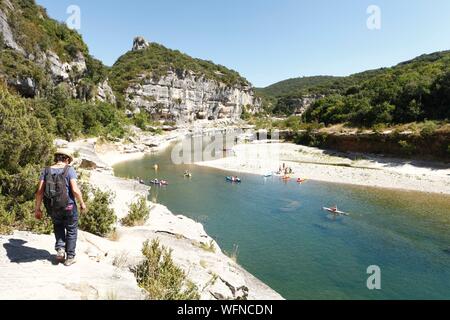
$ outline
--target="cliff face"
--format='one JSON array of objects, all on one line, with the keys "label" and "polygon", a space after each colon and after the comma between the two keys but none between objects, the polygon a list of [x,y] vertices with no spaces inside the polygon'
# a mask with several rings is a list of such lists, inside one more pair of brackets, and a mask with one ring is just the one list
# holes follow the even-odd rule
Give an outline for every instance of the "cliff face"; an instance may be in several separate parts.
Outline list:
[{"label": "cliff face", "polygon": [[239,119],[243,111],[252,114],[259,111],[262,101],[254,96],[254,90],[250,83],[235,71],[208,61],[193,58],[176,50],[172,50],[155,43],[148,42],[142,37],[135,37],[132,50],[120,57],[111,70],[90,55],[87,46],[77,32],[47,16],[46,11],[32,0],[0,0],[0,79],[23,96],[29,98],[50,96],[56,87],[63,85],[71,97],[85,101],[100,101],[114,104],[119,103],[134,113],[146,112],[155,120],[190,122],[197,120]]},{"label": "cliff face", "polygon": [[259,99],[255,98],[253,86],[236,72],[211,62],[192,58],[178,51],[171,50],[157,44],[150,43],[141,37],[137,37],[134,41],[132,50],[119,59],[112,69],[111,77],[115,84],[115,88],[123,97],[126,104],[133,112],[147,112],[155,119],[160,119],[187,122],[206,119],[212,120],[221,119],[238,120],[244,110],[249,113],[258,112],[261,104]]},{"label": "cliff face", "polygon": [[275,108],[274,111],[275,112],[298,115],[299,116],[303,115],[317,100],[324,97],[324,95],[316,94],[315,95],[311,94],[312,95],[305,95],[301,97],[284,97],[279,99]]},{"label": "cliff face", "polygon": [[90,56],[86,45],[79,34],[47,16],[45,10],[31,1],[4,0],[0,1],[0,77],[10,86],[23,96],[32,98],[38,96],[46,96],[54,87],[64,83],[68,88],[73,98],[92,101],[97,100],[115,103],[115,98],[105,76],[98,74],[103,65]]},{"label": "cliff face", "polygon": [[234,120],[239,119],[244,108],[249,112],[254,112],[258,107],[258,103],[250,86],[244,87],[230,87],[223,84],[188,71],[178,74],[170,71],[167,75],[158,80],[144,77],[139,83],[131,84],[126,90],[126,100],[133,109],[141,111],[144,109],[151,114],[158,118],[181,121],[193,121],[199,119],[207,119],[211,120],[222,119],[230,119]]}]

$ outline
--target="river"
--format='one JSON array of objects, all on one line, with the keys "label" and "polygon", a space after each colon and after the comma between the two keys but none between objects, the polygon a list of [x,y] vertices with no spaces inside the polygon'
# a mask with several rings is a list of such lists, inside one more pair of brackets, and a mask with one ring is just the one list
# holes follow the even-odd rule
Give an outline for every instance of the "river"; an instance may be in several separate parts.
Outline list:
[{"label": "river", "polygon": [[[166,179],[170,182],[168,187],[152,187],[150,200],[166,205],[172,212],[190,217],[202,223],[208,234],[214,238],[226,253],[237,252],[237,262],[287,299],[450,299],[450,197],[416,192],[408,192],[308,181],[302,185],[292,181],[286,183],[275,177],[267,179],[257,175],[241,174],[242,184],[226,183],[225,178],[229,172],[192,165],[174,165],[171,160],[171,148],[159,153],[142,159],[119,164],[113,168],[117,176],[130,178],[139,177],[148,181],[154,178]],[[368,277],[367,268],[372,265],[379,266],[381,273],[381,290],[369,290],[366,284]],[[341,209],[352,214],[347,217],[330,217],[321,207],[339,204]],[[184,170],[190,170],[194,176],[190,179],[183,178]],[[156,163],[160,166],[157,174],[153,168]]]}]

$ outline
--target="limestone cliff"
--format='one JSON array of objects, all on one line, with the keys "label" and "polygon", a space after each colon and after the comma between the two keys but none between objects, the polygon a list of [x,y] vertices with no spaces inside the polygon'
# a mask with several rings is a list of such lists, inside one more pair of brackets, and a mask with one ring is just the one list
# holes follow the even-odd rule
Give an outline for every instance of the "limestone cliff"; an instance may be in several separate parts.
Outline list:
[{"label": "limestone cliff", "polygon": [[10,86],[23,96],[32,98],[47,95],[54,87],[63,83],[67,85],[72,97],[87,101],[99,100],[114,103],[115,97],[110,88],[106,76],[106,69],[101,63],[90,56],[86,45],[79,34],[66,26],[48,17],[45,10],[33,1],[3,0],[0,3],[0,77]]},{"label": "limestone cliff", "polygon": [[212,80],[207,79],[203,76],[198,77],[195,73],[186,71],[179,75],[169,71],[167,75],[158,80],[143,77],[141,83],[131,84],[126,90],[126,99],[130,106],[135,110],[144,109],[154,115],[165,119],[187,121],[193,121],[199,119],[207,119],[211,120],[228,118],[233,120],[239,119],[244,108],[249,108],[250,113],[254,109],[257,102],[250,86],[244,87],[230,87]]},{"label": "limestone cliff", "polygon": [[214,120],[219,119],[239,119],[244,109],[251,114],[257,112],[260,106],[260,101],[255,97],[252,85],[236,72],[210,62],[192,58],[177,51],[171,50],[157,44],[147,42],[143,37],[139,37],[134,40],[132,51],[119,59],[112,69],[112,78],[114,79],[115,89],[121,93],[126,104],[132,111],[137,112],[145,111],[151,114],[153,118],[168,120],[188,122],[200,119]]}]

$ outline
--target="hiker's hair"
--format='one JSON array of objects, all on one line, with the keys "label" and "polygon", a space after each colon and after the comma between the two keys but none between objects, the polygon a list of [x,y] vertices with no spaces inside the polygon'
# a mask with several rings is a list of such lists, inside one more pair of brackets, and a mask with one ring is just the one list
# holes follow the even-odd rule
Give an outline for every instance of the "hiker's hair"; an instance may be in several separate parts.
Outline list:
[{"label": "hiker's hair", "polygon": [[68,156],[60,154],[56,154],[54,157],[54,161],[55,163],[62,162],[66,162],[69,158]]}]

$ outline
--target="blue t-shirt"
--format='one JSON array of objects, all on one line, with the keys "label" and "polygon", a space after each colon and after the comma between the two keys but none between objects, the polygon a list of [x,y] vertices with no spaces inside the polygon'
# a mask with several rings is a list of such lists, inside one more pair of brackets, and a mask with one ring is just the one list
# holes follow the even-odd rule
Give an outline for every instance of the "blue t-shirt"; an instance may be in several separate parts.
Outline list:
[{"label": "blue t-shirt", "polygon": [[[74,168],[73,167],[69,167],[66,178],[66,186],[69,197],[69,204],[75,204],[75,198],[72,191],[70,187],[70,180],[76,180],[77,178],[77,174]],[[51,175],[52,174],[61,174],[64,172],[64,168],[50,168]],[[41,173],[40,177],[40,181],[45,181],[45,168]]]}]

